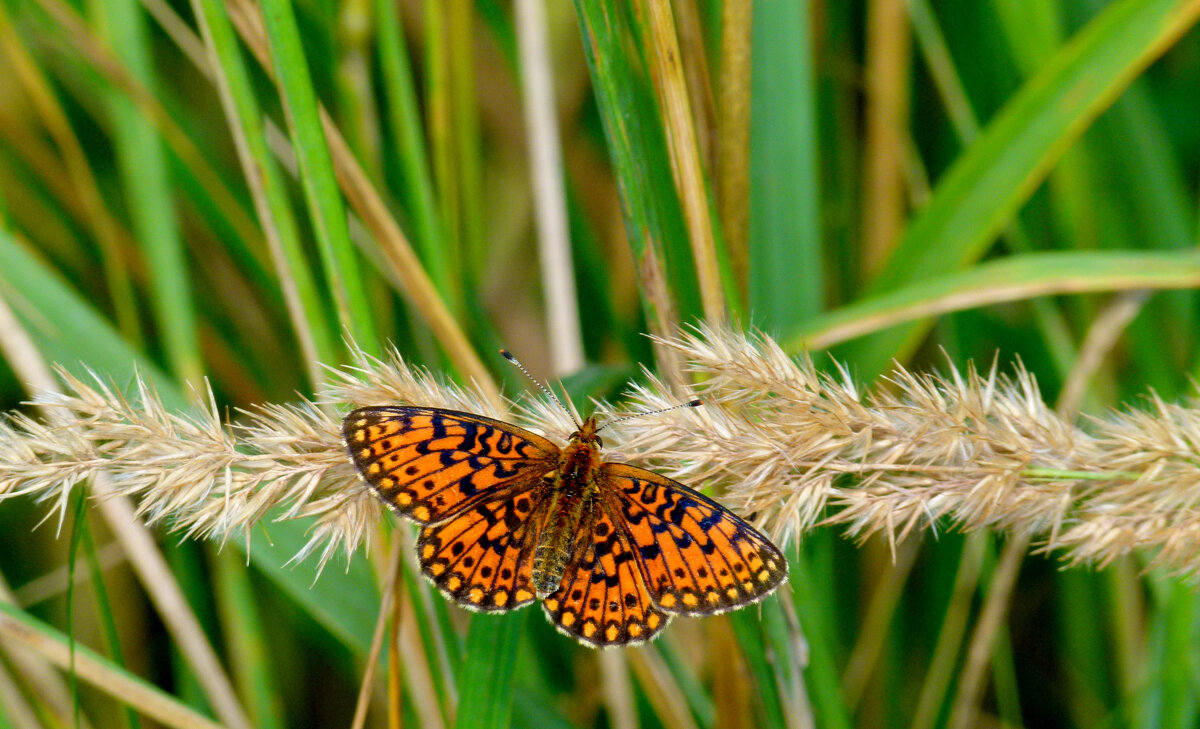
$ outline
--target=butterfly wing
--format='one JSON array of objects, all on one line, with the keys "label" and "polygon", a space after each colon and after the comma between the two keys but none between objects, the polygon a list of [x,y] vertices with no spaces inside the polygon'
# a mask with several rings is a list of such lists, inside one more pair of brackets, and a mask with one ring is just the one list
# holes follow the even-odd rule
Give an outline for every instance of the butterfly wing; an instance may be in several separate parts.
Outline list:
[{"label": "butterfly wing", "polygon": [[487,611],[510,610],[532,602],[536,596],[532,581],[533,550],[536,540],[530,536],[539,504],[530,493],[521,493],[512,498],[493,498],[469,507],[447,521],[422,528],[417,545],[417,552],[422,571],[450,598],[469,609]]},{"label": "butterfly wing", "polygon": [[574,544],[573,554],[558,590],[543,601],[543,606],[551,621],[560,631],[594,647],[602,647],[635,644],[649,640],[666,626],[670,618],[654,605],[633,555],[630,543],[603,505],[597,502]]},{"label": "butterfly wing", "polygon": [[354,463],[380,498],[401,514],[423,524],[435,523],[466,511],[481,502],[504,495],[514,495],[528,489],[556,464],[560,449],[550,441],[523,429],[491,418],[463,412],[425,407],[386,406],[360,408],[348,414],[343,423],[343,435]]},{"label": "butterfly wing", "polygon": [[632,546],[648,590],[657,605],[669,613],[696,615],[719,613],[760,600],[784,582],[787,576],[787,561],[770,540],[716,502],[665,476],[625,464],[607,463],[601,466],[598,478],[601,493]]}]

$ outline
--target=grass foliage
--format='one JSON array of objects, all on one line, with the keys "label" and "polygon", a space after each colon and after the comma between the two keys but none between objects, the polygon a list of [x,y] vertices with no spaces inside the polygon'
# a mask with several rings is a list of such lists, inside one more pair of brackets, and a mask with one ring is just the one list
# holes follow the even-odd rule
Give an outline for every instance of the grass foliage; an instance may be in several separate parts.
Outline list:
[{"label": "grass foliage", "polygon": [[[1197,288],[1200,284],[1200,4],[1192,0],[873,2],[666,0],[351,0],[339,3],[280,0],[0,0],[0,405],[11,414],[0,423],[0,727],[87,726],[647,727],[1193,727],[1200,718],[1200,519],[1200,407],[1188,397],[1200,372]],[[790,583],[761,605],[716,618],[678,621],[644,648],[594,652],[556,633],[534,608],[500,617],[468,614],[447,602],[416,574],[412,526],[394,521],[358,482],[338,443],[338,415],[352,405],[395,400],[515,415],[557,437],[570,425],[534,392],[516,407],[503,398],[531,387],[494,352],[504,345],[540,377],[558,381],[577,407],[630,412],[700,394],[707,405],[620,424],[610,438],[614,453],[708,488],[787,545]]]}]

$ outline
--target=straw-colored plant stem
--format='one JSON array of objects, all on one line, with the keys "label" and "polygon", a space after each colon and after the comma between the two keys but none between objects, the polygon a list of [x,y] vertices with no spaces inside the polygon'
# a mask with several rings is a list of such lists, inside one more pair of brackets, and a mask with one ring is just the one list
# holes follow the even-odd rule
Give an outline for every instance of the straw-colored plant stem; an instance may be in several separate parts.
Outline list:
[{"label": "straw-colored plant stem", "polygon": [[842,685],[847,705],[853,709],[858,706],[879,657],[885,646],[888,629],[904,587],[919,552],[916,540],[907,540],[898,545],[892,563],[885,568],[883,576],[876,587],[866,608],[859,636],[842,677]]},{"label": "straw-colored plant stem", "polygon": [[[3,651],[5,657],[17,675],[23,678],[31,689],[31,693],[39,700],[65,725],[73,711],[71,693],[63,678],[54,670],[51,664],[36,653],[4,646]],[[3,699],[5,708],[13,707],[14,722],[22,729],[42,726],[37,721],[29,722],[22,717],[34,715],[33,709],[14,682],[13,677],[6,672],[0,679],[0,699]],[[5,579],[0,574],[0,605],[14,606],[21,604]]]},{"label": "straw-colored plant stem", "polygon": [[955,665],[967,627],[984,557],[987,535],[978,532],[967,537],[953,584],[953,590],[945,620],[940,627],[927,672],[919,693],[910,729],[928,729],[934,726],[946,692],[954,677]]},{"label": "straw-colored plant stem", "polygon": [[666,0],[645,0],[644,4],[653,54],[654,75],[664,114],[667,140],[676,185],[682,202],[699,282],[706,321],[719,325],[727,319],[726,300],[722,284],[706,184],[687,86],[681,63],[681,56],[671,3]]},{"label": "straw-colored plant stem", "polygon": [[668,729],[698,729],[689,711],[685,700],[662,660],[653,651],[641,648],[631,650],[629,665],[645,692],[648,701],[652,704]]},{"label": "straw-colored plant stem", "polygon": [[559,134],[548,45],[544,0],[518,0],[516,4],[517,27],[522,59],[521,68],[529,166],[534,189],[533,197],[539,242],[542,287],[545,293],[548,339],[555,375],[562,376],[581,369],[584,363],[574,269],[572,265]]},{"label": "straw-colored plant stem", "polygon": [[729,253],[731,267],[741,295],[745,299],[749,273],[750,117],[752,1],[748,0],[730,0],[722,4],[722,28],[717,115],[715,183],[722,230]]},{"label": "straw-colored plant stem", "polygon": [[389,556],[384,561],[376,560],[376,564],[387,564],[387,573],[379,576],[384,589],[380,602],[377,620],[373,632],[371,645],[365,663],[354,713],[351,723],[352,729],[360,729],[364,726],[374,683],[374,677],[379,656],[382,650],[387,627],[391,626],[391,635],[388,645],[389,664],[392,668],[388,683],[387,708],[390,722],[396,706],[393,695],[395,691],[394,686],[400,675],[400,666],[392,661],[399,643],[398,596],[397,592],[401,583],[397,578],[402,558],[401,541],[394,538]]},{"label": "straw-colored plant stem", "polygon": [[911,92],[908,80],[911,53],[904,0],[872,0],[867,6],[867,137],[865,141],[863,184],[863,255],[868,279],[891,255],[901,232],[905,215],[905,196],[902,172],[903,161],[909,142],[906,131],[910,128],[908,101]]},{"label": "straw-colored plant stem", "polygon": [[[145,684],[134,680],[127,674],[114,671],[105,666],[91,650],[76,645],[73,662],[70,647],[64,642],[48,640],[20,614],[4,605],[0,605],[0,632],[6,639],[18,641],[62,670],[73,669],[80,679],[101,689],[118,699],[138,708],[143,714],[168,726],[184,729],[219,729],[223,726],[238,726],[239,724],[214,722],[159,691],[147,688]],[[249,727],[248,722],[240,725]]]}]

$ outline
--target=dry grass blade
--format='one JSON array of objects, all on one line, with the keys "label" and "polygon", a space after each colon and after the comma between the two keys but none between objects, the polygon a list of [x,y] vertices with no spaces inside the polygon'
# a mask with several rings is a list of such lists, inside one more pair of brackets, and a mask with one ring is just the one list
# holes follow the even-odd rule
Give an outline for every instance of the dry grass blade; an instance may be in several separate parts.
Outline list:
[{"label": "dry grass blade", "polygon": [[668,132],[667,139],[674,176],[684,210],[706,318],[711,321],[722,322],[726,317],[726,304],[720,277],[715,239],[695,128],[671,3],[664,0],[647,0],[645,16],[649,23],[650,37],[654,51],[654,75]]},{"label": "dry grass blade", "polygon": [[73,660],[68,645],[64,642],[55,641],[20,621],[7,612],[0,612],[0,635],[4,638],[27,646],[62,669],[73,669],[80,679],[100,688],[107,693],[136,708],[143,714],[167,726],[183,729],[219,729],[222,725],[209,719],[142,682],[122,672],[113,670],[88,650],[77,648]]},{"label": "dry grass blade", "polygon": [[523,108],[527,130],[529,164],[533,185],[543,290],[547,299],[546,314],[554,373],[563,375],[580,370],[585,363],[572,258],[560,145],[561,138],[556,114],[544,0],[516,0],[517,35],[522,57],[521,65]]}]

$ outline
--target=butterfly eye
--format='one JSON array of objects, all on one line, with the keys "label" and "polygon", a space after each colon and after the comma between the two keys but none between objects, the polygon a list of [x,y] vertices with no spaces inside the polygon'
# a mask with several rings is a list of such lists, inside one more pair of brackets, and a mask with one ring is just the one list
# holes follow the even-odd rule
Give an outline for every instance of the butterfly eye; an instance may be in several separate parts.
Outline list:
[{"label": "butterfly eye", "polygon": [[603,448],[604,446],[602,438],[598,435],[595,436],[595,441],[597,446]]}]

